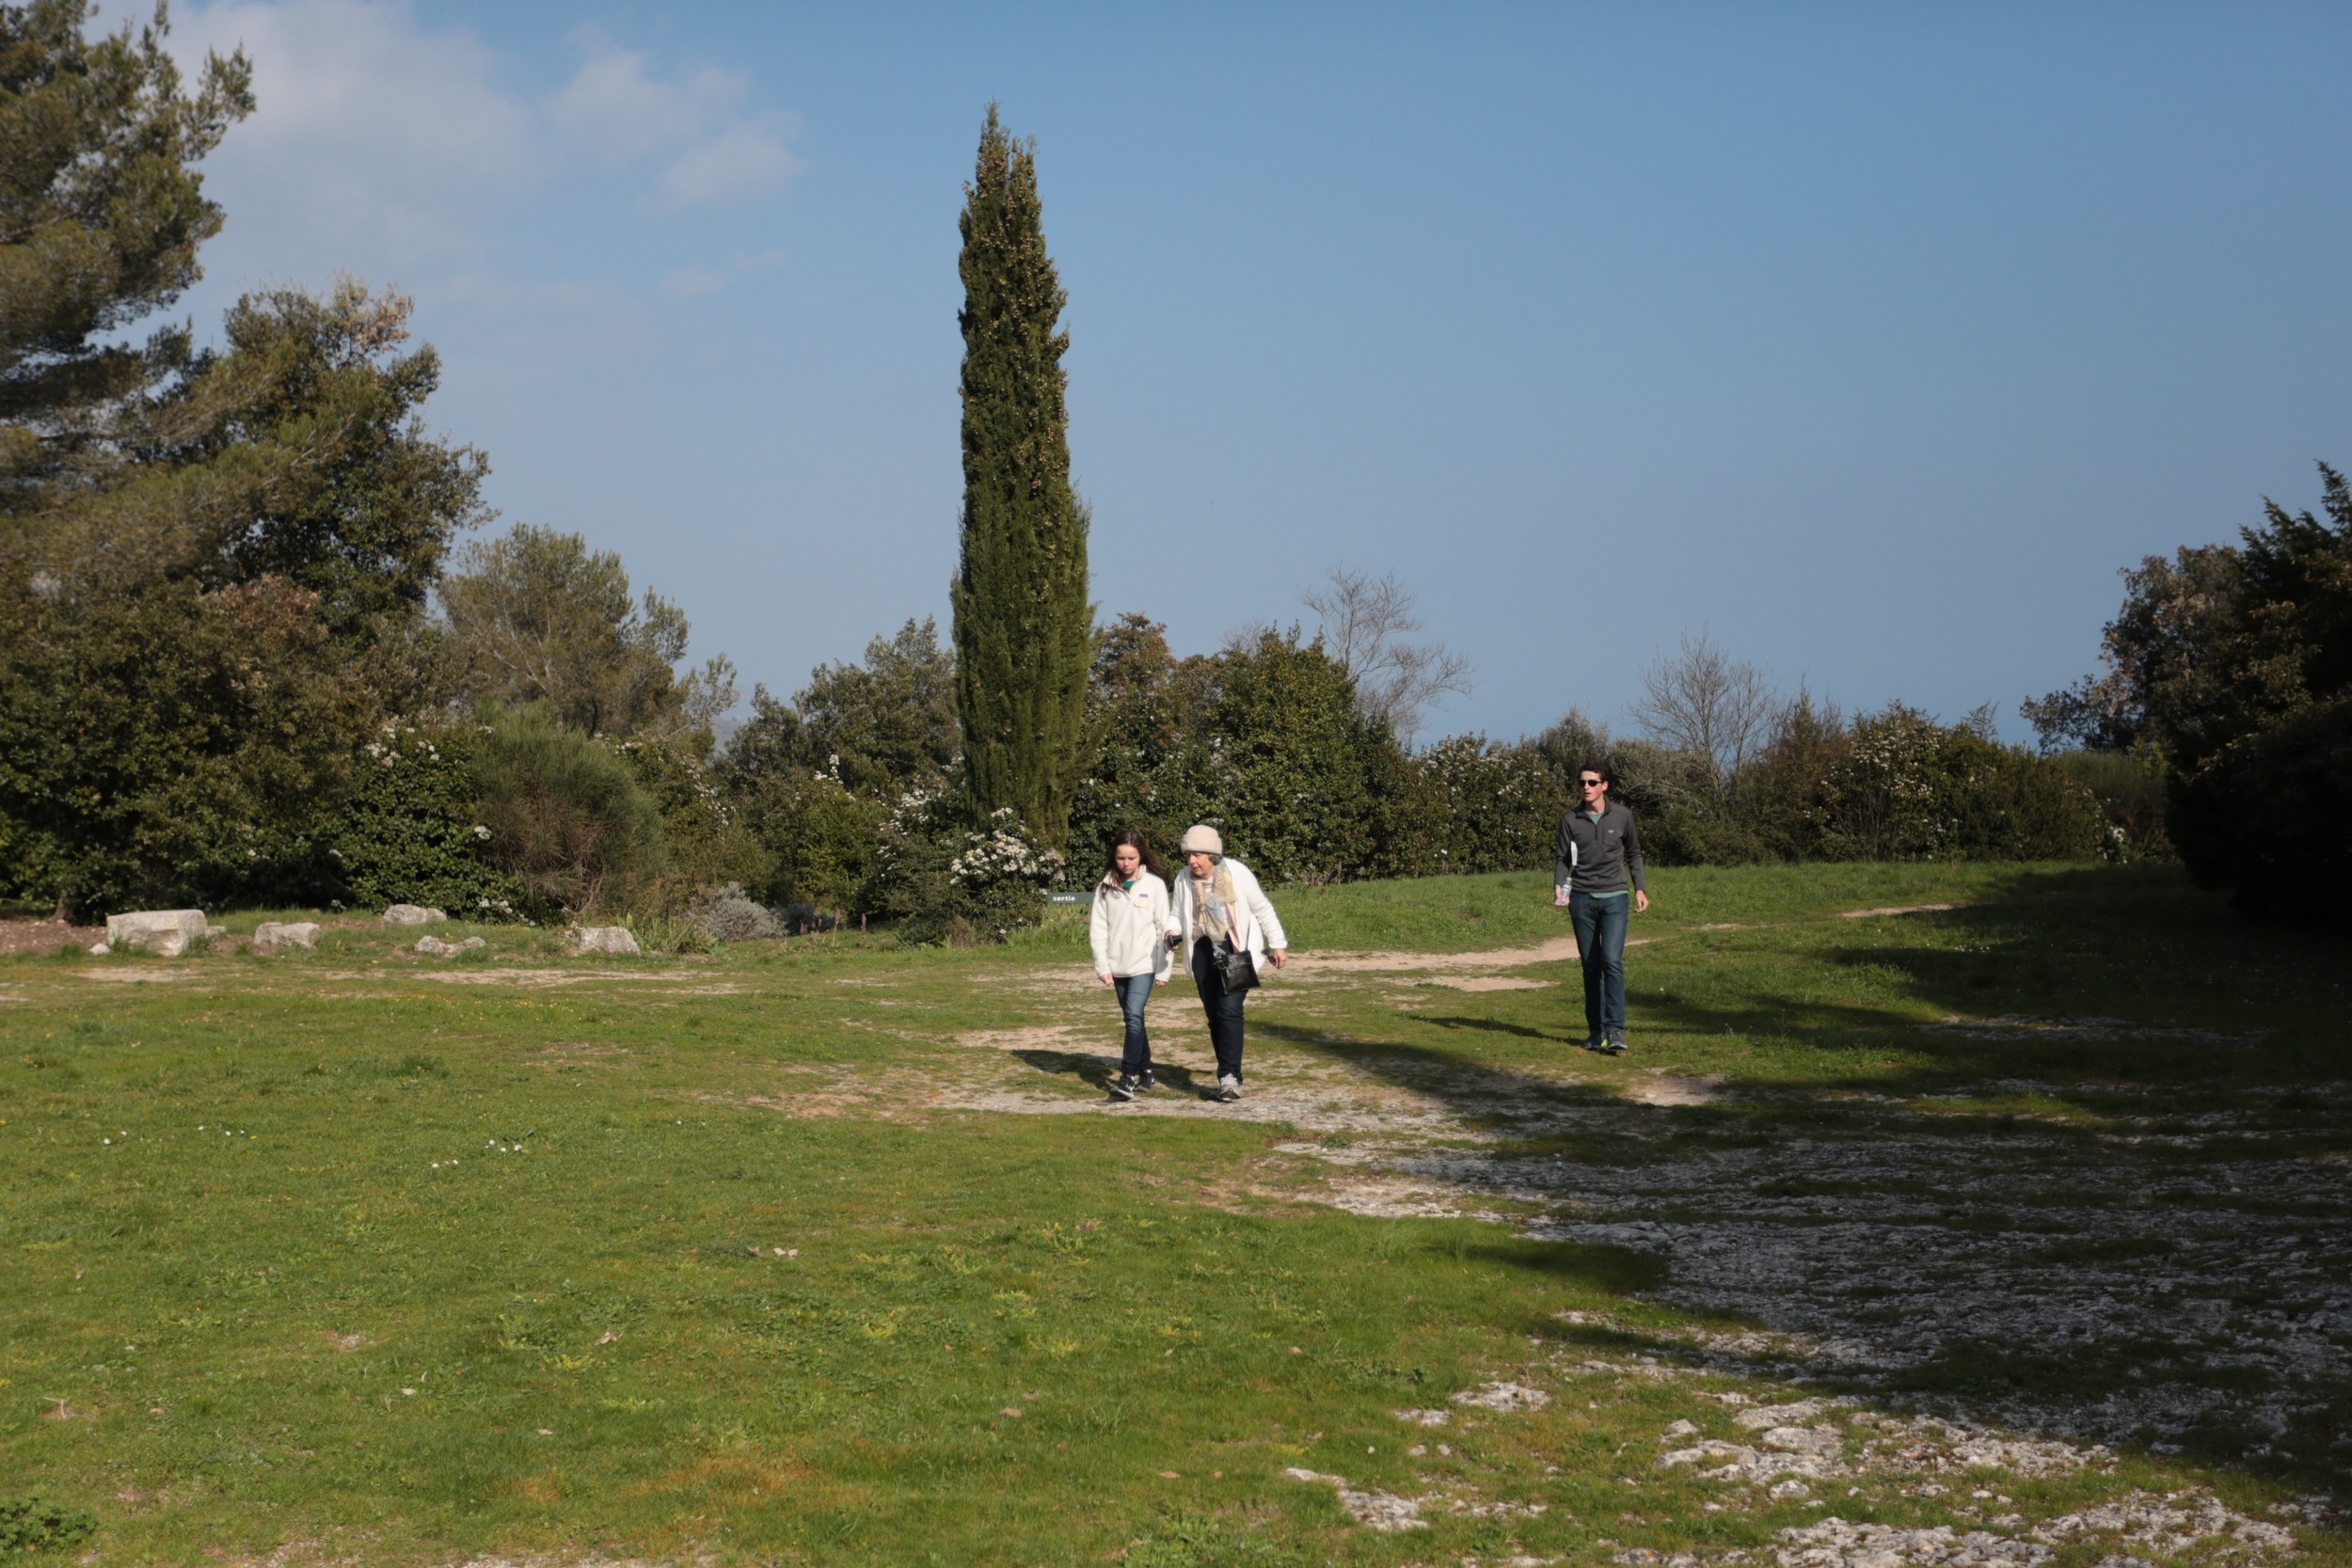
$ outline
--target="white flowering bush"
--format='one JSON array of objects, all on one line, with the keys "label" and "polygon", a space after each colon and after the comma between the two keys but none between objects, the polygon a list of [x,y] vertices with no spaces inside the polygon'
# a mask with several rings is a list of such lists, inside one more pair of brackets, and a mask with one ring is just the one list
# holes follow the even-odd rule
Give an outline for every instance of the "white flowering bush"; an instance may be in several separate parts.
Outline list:
[{"label": "white flowering bush", "polygon": [[490,921],[521,920],[527,900],[520,883],[485,858],[493,847],[493,832],[481,818],[479,793],[469,763],[479,731],[473,726],[438,726],[395,721],[386,722],[361,749],[350,797],[326,853],[342,882],[343,901],[366,909],[404,901],[441,908],[463,917]]},{"label": "white flowering bush", "polygon": [[1042,891],[1062,881],[1067,857],[1034,842],[1009,808],[997,809],[978,830],[969,827],[945,791],[917,788],[902,796],[882,828],[882,840],[862,902],[865,907],[896,922],[900,938],[916,944],[1001,942],[1015,929],[1037,923],[1042,911]]}]

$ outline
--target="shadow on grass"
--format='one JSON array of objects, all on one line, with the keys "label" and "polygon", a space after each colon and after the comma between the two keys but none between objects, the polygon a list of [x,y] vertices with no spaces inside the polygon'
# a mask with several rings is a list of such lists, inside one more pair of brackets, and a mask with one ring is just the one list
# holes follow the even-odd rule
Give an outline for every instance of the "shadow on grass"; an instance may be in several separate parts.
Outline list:
[{"label": "shadow on grass", "polygon": [[[1033,1048],[1014,1050],[1009,1053],[1039,1071],[1049,1075],[1073,1077],[1106,1093],[1118,1071],[1118,1062],[1099,1055]],[[1156,1062],[1152,1070],[1160,1091],[1200,1096],[1206,1092],[1200,1080],[1188,1069]]]},{"label": "shadow on grass", "polygon": [[[1458,1167],[1469,1182],[1560,1190],[1610,1227],[1664,1220],[1652,1245],[1693,1248],[1680,1267],[1652,1254],[1658,1275],[1742,1282],[1724,1243],[1792,1273],[1788,1294],[1733,1290],[1766,1327],[1878,1344],[1884,1368],[1850,1381],[1877,1396],[2110,1443],[2152,1439],[2202,1462],[2255,1469],[2346,1499],[2352,1380],[2338,1336],[2319,1332],[2333,1278],[2352,1262],[2352,1185],[2312,1153],[2352,1148],[2345,1106],[2296,1085],[2343,1076],[2342,1019],[2352,1014],[2352,938],[2255,926],[2165,867],[2019,871],[1961,910],[1785,927],[1804,959],[1781,966],[1755,950],[1724,954],[1750,992],[1733,1006],[1637,994],[1635,1022],[1662,1035],[1735,1036],[1810,1056],[1726,1104],[1656,1108],[1470,1055],[1482,1036],[1507,1053],[1576,1045],[1578,1034],[1466,1012],[1410,1021],[1462,1037],[1460,1051],[1255,1021],[1258,1032],[1443,1101],[1466,1122],[1506,1137]],[[2025,1301],[2047,1336],[1972,1333],[1933,1310],[1952,1294]],[[2010,1021],[2007,1038],[1922,1026],[1920,1003],[1949,1018]],[[1851,971],[1886,999],[1821,997],[1822,967]],[[2283,1331],[2300,1336],[2319,1363],[2250,1354]],[[2081,1115],[2011,1115],[2000,1107],[2028,1090]],[[1934,942],[1890,942],[1884,920],[1934,921]],[[2153,1112],[2169,1138],[2119,1140]],[[1630,967],[1686,965],[1702,957],[1661,950]],[[1542,1254],[1503,1246],[1493,1257],[1540,1269]],[[1949,1115],[1905,1107],[1960,1091]],[[2076,1033],[2057,1035],[2020,1021],[2072,1021]],[[1498,993],[1497,1011],[1525,1009],[1514,993]],[[1662,1336],[1649,1353],[1692,1354]],[[1968,1114],[1970,1087],[1991,1099]]]}]

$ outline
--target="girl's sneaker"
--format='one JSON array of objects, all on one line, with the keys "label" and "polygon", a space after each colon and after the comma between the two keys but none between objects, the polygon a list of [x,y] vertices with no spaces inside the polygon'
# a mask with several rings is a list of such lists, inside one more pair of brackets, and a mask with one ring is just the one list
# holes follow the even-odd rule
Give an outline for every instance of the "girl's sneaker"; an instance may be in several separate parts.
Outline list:
[{"label": "girl's sneaker", "polygon": [[1123,1074],[1109,1085],[1109,1099],[1114,1101],[1128,1101],[1134,1099],[1136,1088],[1136,1081]]},{"label": "girl's sneaker", "polygon": [[1150,1092],[1155,1090],[1157,1086],[1153,1072],[1147,1069],[1135,1083],[1135,1089],[1138,1092]]}]

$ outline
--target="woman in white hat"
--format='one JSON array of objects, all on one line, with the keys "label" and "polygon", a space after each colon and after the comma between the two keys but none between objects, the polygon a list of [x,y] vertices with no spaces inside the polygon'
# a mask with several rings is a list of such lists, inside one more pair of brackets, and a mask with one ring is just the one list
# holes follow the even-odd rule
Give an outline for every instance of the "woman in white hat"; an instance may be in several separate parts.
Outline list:
[{"label": "woman in white hat", "polygon": [[1244,1037],[1243,1008],[1246,993],[1269,959],[1278,970],[1286,962],[1287,940],[1279,920],[1254,875],[1244,864],[1224,855],[1220,834],[1212,827],[1200,823],[1186,830],[1180,844],[1187,870],[1175,879],[1172,913],[1190,955],[1190,966],[1206,1014],[1218,1069],[1218,1086],[1210,1098],[1229,1102],[1241,1098]]}]

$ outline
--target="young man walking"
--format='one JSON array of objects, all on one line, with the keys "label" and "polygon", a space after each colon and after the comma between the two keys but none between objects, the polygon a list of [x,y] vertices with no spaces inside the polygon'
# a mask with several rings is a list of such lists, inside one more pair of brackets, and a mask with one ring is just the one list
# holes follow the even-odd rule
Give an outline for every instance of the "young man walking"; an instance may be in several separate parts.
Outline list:
[{"label": "young man walking", "polygon": [[1614,777],[1605,764],[1588,764],[1578,770],[1579,801],[1561,819],[1555,845],[1555,902],[1568,907],[1582,970],[1588,1050],[1621,1055],[1628,1050],[1623,955],[1630,913],[1648,909],[1645,869],[1632,813],[1607,798]]}]

